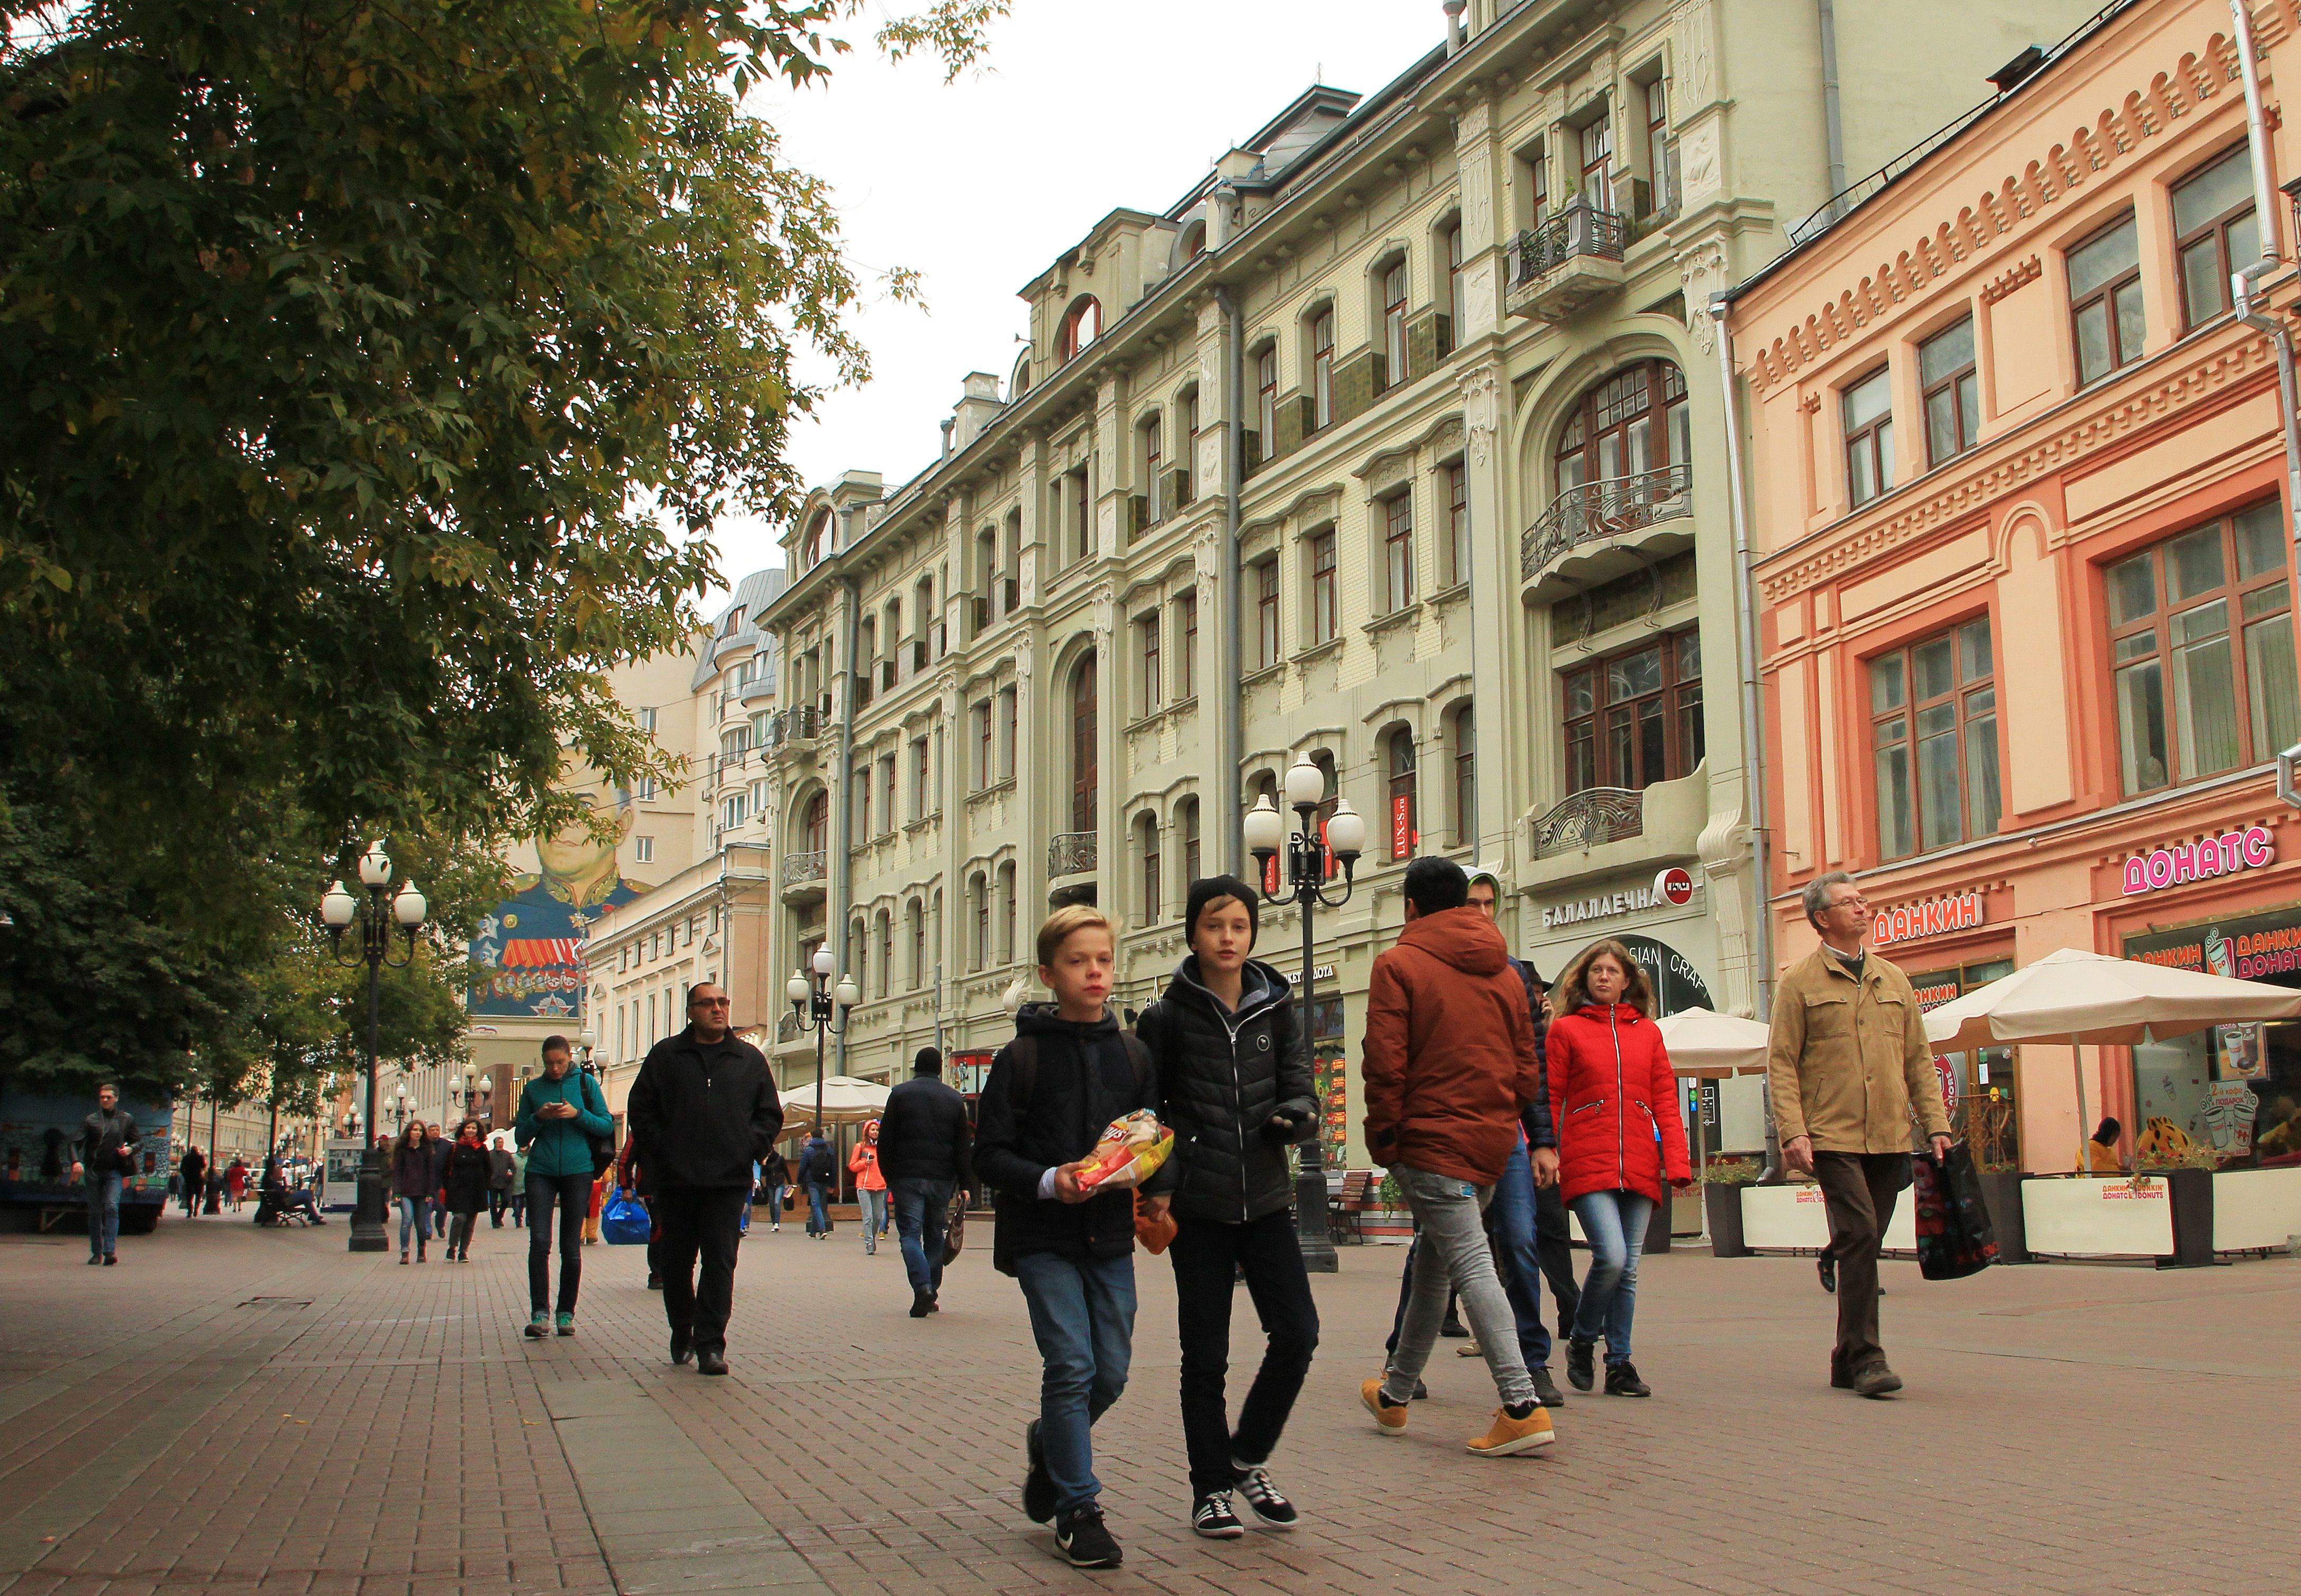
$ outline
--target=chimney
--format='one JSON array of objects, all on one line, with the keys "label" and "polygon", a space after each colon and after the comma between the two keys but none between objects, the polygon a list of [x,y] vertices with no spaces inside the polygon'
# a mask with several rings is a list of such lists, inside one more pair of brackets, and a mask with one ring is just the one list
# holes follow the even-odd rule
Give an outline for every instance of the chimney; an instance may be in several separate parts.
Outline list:
[{"label": "chimney", "polygon": [[969,372],[963,380],[963,397],[956,406],[951,421],[945,423],[946,455],[953,448],[964,449],[984,429],[1002,407],[999,396],[1000,381],[995,375],[981,372]]}]

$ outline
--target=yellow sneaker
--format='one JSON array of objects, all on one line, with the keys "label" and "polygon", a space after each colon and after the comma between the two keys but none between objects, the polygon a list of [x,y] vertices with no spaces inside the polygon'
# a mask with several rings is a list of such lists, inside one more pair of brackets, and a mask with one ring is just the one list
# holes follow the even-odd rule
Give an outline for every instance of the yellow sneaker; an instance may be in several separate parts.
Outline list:
[{"label": "yellow sneaker", "polygon": [[1376,1419],[1381,1433],[1387,1435],[1402,1435],[1407,1429],[1408,1409],[1405,1404],[1392,1404],[1384,1396],[1382,1391],[1383,1381],[1378,1376],[1361,1383],[1361,1401]]},{"label": "yellow sneaker", "polygon": [[1468,1450],[1479,1456],[1494,1458],[1506,1457],[1552,1444],[1555,1438],[1552,1424],[1546,1409],[1538,1404],[1526,1419],[1512,1419],[1505,1409],[1496,1408],[1491,1428],[1483,1435],[1468,1440]]}]

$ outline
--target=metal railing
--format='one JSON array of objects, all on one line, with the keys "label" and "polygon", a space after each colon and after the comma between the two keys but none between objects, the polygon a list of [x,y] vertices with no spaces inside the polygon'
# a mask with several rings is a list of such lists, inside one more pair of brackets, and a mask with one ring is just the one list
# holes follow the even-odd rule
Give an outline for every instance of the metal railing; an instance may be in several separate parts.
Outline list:
[{"label": "metal railing", "polygon": [[1057,834],[1050,839],[1048,856],[1049,876],[1057,877],[1090,872],[1097,868],[1098,834],[1092,831]]},{"label": "metal railing", "polygon": [[788,1042],[796,1039],[800,1033],[799,1017],[796,1014],[787,1013],[778,1016],[775,1032],[775,1040],[779,1043]]},{"label": "metal railing", "polygon": [[1629,221],[1622,215],[1590,207],[1577,194],[1556,214],[1532,229],[1520,231],[1515,246],[1519,264],[1514,283],[1519,286],[1529,285],[1578,255],[1620,262],[1628,241]]},{"label": "metal railing", "polygon": [[1536,858],[1584,850],[1605,843],[1636,837],[1643,832],[1643,791],[1615,788],[1592,788],[1570,796],[1533,823],[1533,847]]},{"label": "metal railing", "polygon": [[1611,538],[1692,514],[1690,464],[1678,464],[1625,477],[1602,479],[1567,489],[1521,536],[1521,579],[1532,580],[1560,554],[1580,543]]},{"label": "metal railing", "polygon": [[827,850],[817,850],[786,854],[782,859],[782,880],[786,886],[822,882],[827,879]]}]

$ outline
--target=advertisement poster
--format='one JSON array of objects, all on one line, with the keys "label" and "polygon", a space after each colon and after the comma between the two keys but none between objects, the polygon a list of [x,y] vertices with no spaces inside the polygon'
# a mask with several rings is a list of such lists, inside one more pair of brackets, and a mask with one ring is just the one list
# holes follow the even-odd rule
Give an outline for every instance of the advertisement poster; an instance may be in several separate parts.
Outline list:
[{"label": "advertisement poster", "polygon": [[627,802],[622,806],[614,841],[600,841],[582,826],[570,827],[553,838],[535,840],[540,870],[515,877],[514,893],[481,921],[468,953],[474,976],[467,1009],[473,1015],[555,1020],[571,1018],[580,1012],[584,977],[583,927],[606,909],[631,901],[650,887],[620,875],[616,848],[631,825],[632,813]]},{"label": "advertisement poster", "polygon": [[1320,995],[1314,999],[1314,1078],[1320,1117],[1319,1142],[1324,1166],[1330,1170],[1346,1168],[1349,1109],[1344,1039],[1343,1001],[1339,995]]},{"label": "advertisement poster", "polygon": [[2250,1156],[2257,1107],[2253,1089],[2245,1080],[2222,1080],[2211,1083],[2205,1115],[2205,1127],[2217,1153],[2225,1157],[2243,1157]]}]

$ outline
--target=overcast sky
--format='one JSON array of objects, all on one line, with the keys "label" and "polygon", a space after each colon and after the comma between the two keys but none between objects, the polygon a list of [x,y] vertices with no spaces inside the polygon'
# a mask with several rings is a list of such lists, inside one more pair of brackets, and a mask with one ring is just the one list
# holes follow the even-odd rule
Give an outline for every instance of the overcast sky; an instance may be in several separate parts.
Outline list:
[{"label": "overcast sky", "polygon": [[[1200,178],[1221,152],[1243,140],[1314,80],[1369,95],[1443,38],[1439,0],[1168,0],[1155,5],[1100,0],[1017,0],[1012,16],[994,26],[986,61],[947,88],[932,62],[888,66],[860,44],[821,88],[758,93],[754,103],[782,131],[788,160],[832,184],[853,262],[866,279],[899,265],[923,274],[924,306],[874,302],[854,323],[874,360],[870,384],[834,394],[792,437],[792,455],[809,485],[825,484],[845,469],[877,469],[891,488],[930,463],[966,372],[980,369],[1007,379],[1028,322],[1018,291],[1115,207],[1163,212]],[[771,527],[728,522],[715,536],[729,580],[782,560]]]}]

